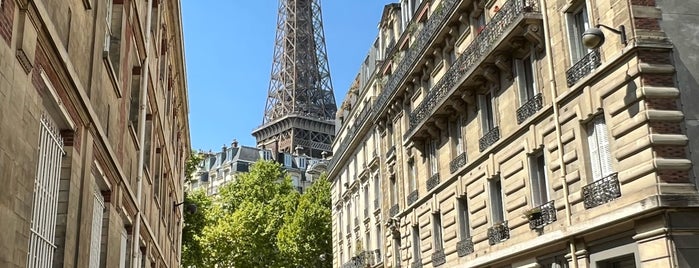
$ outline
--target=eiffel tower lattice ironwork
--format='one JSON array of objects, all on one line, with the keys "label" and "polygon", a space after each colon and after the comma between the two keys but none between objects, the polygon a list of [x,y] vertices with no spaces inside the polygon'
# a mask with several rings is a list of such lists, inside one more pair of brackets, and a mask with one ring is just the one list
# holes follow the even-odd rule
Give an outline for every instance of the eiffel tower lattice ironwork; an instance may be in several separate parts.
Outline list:
[{"label": "eiffel tower lattice ironwork", "polygon": [[320,0],[280,0],[272,68],[267,100],[262,125],[253,131],[258,147],[263,147],[282,152],[301,152],[313,157],[321,158],[324,152],[331,152],[331,145],[335,135],[335,124],[334,120],[337,108],[333,92],[325,45]]}]

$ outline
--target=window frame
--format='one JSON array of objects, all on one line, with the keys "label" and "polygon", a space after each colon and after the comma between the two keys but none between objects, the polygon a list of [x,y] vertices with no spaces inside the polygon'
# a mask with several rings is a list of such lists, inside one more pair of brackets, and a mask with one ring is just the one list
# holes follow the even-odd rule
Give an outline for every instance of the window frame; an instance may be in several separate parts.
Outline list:
[{"label": "window frame", "polygon": [[465,195],[456,198],[457,202],[457,218],[459,221],[459,235],[462,241],[463,240],[471,237],[470,214],[468,206],[468,197]]},{"label": "window frame", "polygon": [[443,250],[444,248],[444,231],[442,223],[441,215],[440,211],[436,211],[436,212],[432,214],[433,220],[432,224],[433,226],[433,235],[432,235],[434,240],[435,250]]},{"label": "window frame", "polygon": [[413,262],[420,261],[421,263],[421,249],[420,228],[419,224],[415,224],[417,225],[412,225],[412,230],[411,234],[412,242],[412,255],[413,253],[412,260]]},{"label": "window frame", "polygon": [[587,0],[582,3],[574,6],[567,11],[565,15],[566,28],[569,42],[569,57],[571,61],[571,66],[581,60],[584,56],[590,52],[590,50],[584,47],[582,43],[582,35],[585,30],[590,27],[590,23],[592,20],[589,13],[589,9],[587,5]]},{"label": "window frame", "polygon": [[600,180],[614,173],[613,161],[613,157],[611,153],[611,140],[609,130],[603,113],[593,117],[590,121],[585,124],[585,130],[587,137],[585,140],[587,143],[587,148],[588,158],[587,164],[590,174],[591,182]]},{"label": "window frame", "polygon": [[492,91],[489,91],[479,95],[479,102],[482,133],[484,135],[486,134],[497,126],[495,118],[495,98],[493,95]]},{"label": "window frame", "polygon": [[[529,156],[529,163],[530,183],[532,202],[533,206],[540,206],[550,201],[551,199],[551,192],[549,187],[549,183],[547,171],[545,152],[541,150]],[[544,162],[542,167],[541,162]],[[539,161],[541,158],[543,161]]]},{"label": "window frame", "polygon": [[506,213],[504,207],[505,201],[501,178],[497,177],[489,181],[489,194],[490,212],[492,221],[492,225],[501,224],[506,221]]},{"label": "window frame", "polygon": [[520,106],[524,105],[526,103],[533,98],[539,93],[537,80],[536,55],[534,50],[532,48],[532,51],[524,57],[516,59],[514,61],[519,96]]}]

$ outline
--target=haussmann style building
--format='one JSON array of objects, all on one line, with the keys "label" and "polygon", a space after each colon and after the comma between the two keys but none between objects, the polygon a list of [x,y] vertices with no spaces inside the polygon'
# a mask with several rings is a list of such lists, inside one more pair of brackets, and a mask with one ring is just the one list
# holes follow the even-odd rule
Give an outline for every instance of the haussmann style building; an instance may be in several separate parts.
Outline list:
[{"label": "haussmann style building", "polygon": [[699,194],[697,190],[699,135],[697,32],[699,28],[699,2],[662,0],[406,0],[385,6],[376,39],[337,114],[339,128],[329,169],[333,202],[333,267],[693,267],[699,264]]},{"label": "haussmann style building", "polygon": [[184,164],[190,152],[188,102],[180,0],[74,0],[54,1],[0,0],[0,184],[3,191],[0,195],[0,267],[143,267],[156,268],[180,266],[180,240],[183,223],[183,200]]}]

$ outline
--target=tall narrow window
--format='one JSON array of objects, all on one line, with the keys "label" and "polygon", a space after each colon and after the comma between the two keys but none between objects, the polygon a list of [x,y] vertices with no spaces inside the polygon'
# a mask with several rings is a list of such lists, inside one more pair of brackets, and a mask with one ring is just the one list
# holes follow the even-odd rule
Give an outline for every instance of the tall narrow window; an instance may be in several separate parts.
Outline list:
[{"label": "tall narrow window", "polygon": [[375,237],[376,235],[375,243],[376,241],[375,249],[381,249],[382,247],[382,237],[381,226],[380,224],[376,224],[375,231]]},{"label": "tall narrow window", "polygon": [[497,178],[489,182],[490,185],[491,212],[493,224],[496,224],[504,222],[504,216],[503,197],[501,181],[499,178]]},{"label": "tall narrow window", "polygon": [[470,237],[470,231],[469,214],[467,202],[467,198],[468,197],[464,196],[457,199],[458,208],[457,209],[459,224],[459,235],[462,240]]},{"label": "tall narrow window", "polygon": [[590,158],[590,164],[593,180],[599,180],[613,173],[612,160],[610,151],[607,126],[603,114],[594,118],[587,127],[588,143]]},{"label": "tall narrow window", "polygon": [[400,238],[394,238],[393,241],[393,255],[394,267],[400,267],[401,261],[401,242]]},{"label": "tall narrow window", "polygon": [[376,175],[374,179],[374,210],[376,210],[380,209],[380,194],[381,188],[380,179],[378,175]]},{"label": "tall narrow window", "polygon": [[586,29],[590,28],[589,21],[586,7],[583,3],[583,5],[574,11],[567,14],[567,20],[569,40],[570,42],[571,59],[573,63],[577,62],[581,59],[588,53],[588,49],[583,45],[582,39],[582,35]]},{"label": "tall narrow window", "polygon": [[464,147],[462,131],[461,127],[462,125],[462,118],[460,115],[455,122],[452,122],[451,127],[452,135],[453,139],[453,143],[454,149],[453,147],[454,155],[457,156],[464,152]]},{"label": "tall narrow window", "polygon": [[141,86],[141,66],[134,66],[132,70],[131,77],[131,86],[129,118],[129,125],[135,133],[137,132],[139,125],[139,116],[141,96],[142,95]]},{"label": "tall narrow window", "polygon": [[428,144],[429,159],[430,171],[430,175],[434,175],[438,173],[439,171],[439,165],[437,157],[437,141],[435,140],[431,140]]},{"label": "tall narrow window", "polygon": [[391,198],[391,204],[393,205],[397,205],[397,197],[398,193],[396,179],[397,178],[393,177],[390,179],[391,187],[391,194],[390,192]]},{"label": "tall narrow window", "polygon": [[515,68],[517,76],[517,80],[520,94],[520,103],[523,104],[525,103],[536,95],[536,84],[533,65],[533,57],[532,55],[519,59],[515,60]]},{"label": "tall narrow window", "polygon": [[413,225],[412,228],[412,235],[413,263],[420,262],[421,262],[421,248],[420,241],[421,243],[420,236],[420,232],[419,225]]},{"label": "tall narrow window", "polygon": [[412,158],[408,160],[408,192],[411,192],[416,189],[416,169],[415,164],[413,159]]},{"label": "tall narrow window", "polygon": [[90,235],[91,239],[90,246],[90,251],[89,268],[98,268],[100,264],[101,244],[102,230],[102,226],[105,206],[104,199],[99,189],[95,189],[93,193],[93,205],[92,222],[92,226]]},{"label": "tall narrow window", "polygon": [[34,180],[34,187],[32,203],[29,246],[27,258],[27,267],[31,268],[36,267],[50,267],[52,263],[54,251],[56,247],[54,240],[55,236],[56,223],[58,204],[60,173],[63,154],[63,141],[54,122],[47,116],[42,116],[40,122],[40,137],[38,147],[38,160],[36,174]]},{"label": "tall narrow window", "polygon": [[127,232],[124,228],[121,233],[120,242],[119,263],[119,268],[125,268],[127,267],[128,257],[128,234]]},{"label": "tall narrow window", "polygon": [[492,94],[491,92],[481,95],[480,100],[481,111],[482,123],[483,132],[484,134],[488,132],[495,127],[493,100]]},{"label": "tall narrow window", "polygon": [[123,6],[122,2],[116,3],[112,0],[107,0],[106,6],[107,8],[105,42],[104,51],[107,58],[111,63],[111,67],[116,75],[120,75],[121,50],[122,30]]},{"label": "tall narrow window", "polygon": [[441,218],[441,214],[442,213],[438,212],[433,214],[433,226],[434,234],[433,234],[435,250],[439,250],[443,249],[443,228]]},{"label": "tall narrow window", "polygon": [[535,206],[539,206],[549,201],[548,183],[546,173],[546,164],[543,151],[538,154],[530,157],[530,166],[532,198],[533,204]]}]

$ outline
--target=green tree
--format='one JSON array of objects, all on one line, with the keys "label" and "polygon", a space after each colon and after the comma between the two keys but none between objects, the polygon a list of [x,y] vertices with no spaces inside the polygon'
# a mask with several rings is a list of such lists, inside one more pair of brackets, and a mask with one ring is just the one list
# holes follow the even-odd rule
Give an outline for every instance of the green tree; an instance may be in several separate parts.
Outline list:
[{"label": "green tree", "polygon": [[204,228],[210,225],[211,222],[209,214],[213,206],[211,198],[207,196],[203,190],[189,192],[185,194],[184,206],[196,206],[196,212],[189,209],[183,209],[184,213],[184,225],[182,233],[182,267],[199,267],[204,261],[208,252],[202,243],[202,236]]},{"label": "green tree", "polygon": [[203,160],[204,158],[203,154],[198,153],[195,151],[191,151],[190,154],[185,163],[185,175],[188,179],[192,177],[192,175],[197,169],[197,168]]},{"label": "green tree", "polygon": [[301,196],[298,206],[294,213],[289,216],[279,233],[277,238],[280,252],[288,267],[331,267],[332,263],[332,235],[331,202],[330,185],[324,174]]}]

